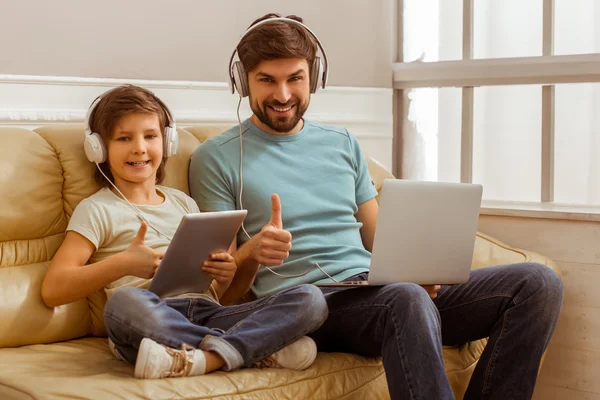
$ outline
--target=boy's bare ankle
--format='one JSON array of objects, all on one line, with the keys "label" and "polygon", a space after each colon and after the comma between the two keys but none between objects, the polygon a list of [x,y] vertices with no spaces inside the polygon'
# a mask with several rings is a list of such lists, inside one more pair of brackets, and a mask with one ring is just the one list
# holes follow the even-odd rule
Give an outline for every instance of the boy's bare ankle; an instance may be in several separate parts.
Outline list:
[{"label": "boy's bare ankle", "polygon": [[203,351],[206,361],[206,373],[208,373],[221,369],[225,364],[225,362],[221,356],[217,353],[210,351]]}]

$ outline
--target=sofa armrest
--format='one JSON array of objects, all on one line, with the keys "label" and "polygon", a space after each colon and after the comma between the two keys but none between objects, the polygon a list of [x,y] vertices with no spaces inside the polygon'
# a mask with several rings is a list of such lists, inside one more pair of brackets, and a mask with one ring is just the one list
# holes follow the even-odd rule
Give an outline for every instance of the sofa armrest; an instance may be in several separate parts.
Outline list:
[{"label": "sofa armrest", "polygon": [[549,258],[533,251],[516,248],[509,245],[499,240],[478,231],[476,238],[471,269],[476,269],[488,266],[528,262],[543,264],[547,266],[556,272],[560,276],[559,270],[555,262]]}]

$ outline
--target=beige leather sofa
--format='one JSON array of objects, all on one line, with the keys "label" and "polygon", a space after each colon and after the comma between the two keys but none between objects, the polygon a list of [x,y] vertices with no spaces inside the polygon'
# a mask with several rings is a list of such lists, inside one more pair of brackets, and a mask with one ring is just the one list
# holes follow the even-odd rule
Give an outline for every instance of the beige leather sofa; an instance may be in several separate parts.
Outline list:
[{"label": "beige leather sofa", "polygon": [[[384,371],[379,359],[369,359],[350,354],[320,353],[314,365],[306,371],[299,372],[277,369],[247,369],[229,373],[217,372],[206,376],[152,381],[133,379],[133,367],[113,358],[108,350],[102,319],[104,296],[100,293],[70,304],[52,309],[47,308],[41,300],[40,287],[49,262],[63,239],[68,220],[78,202],[98,189],[93,179],[94,166],[85,159],[83,151],[83,128],[79,126],[54,126],[35,129],[0,128],[0,399],[52,399],[75,398],[106,399],[112,398],[193,399],[389,399]],[[181,142],[179,154],[168,162],[166,185],[188,192],[188,165],[190,154],[205,138],[220,132],[226,127],[194,127],[180,131]],[[529,261],[542,262],[555,269],[554,263],[542,256],[528,251],[514,249],[480,233],[477,238],[473,262],[473,269],[495,264]],[[486,343],[485,339],[454,348],[444,348],[447,374],[458,399],[462,398],[472,371]],[[369,168],[377,185],[390,174],[375,161],[370,159]]]}]

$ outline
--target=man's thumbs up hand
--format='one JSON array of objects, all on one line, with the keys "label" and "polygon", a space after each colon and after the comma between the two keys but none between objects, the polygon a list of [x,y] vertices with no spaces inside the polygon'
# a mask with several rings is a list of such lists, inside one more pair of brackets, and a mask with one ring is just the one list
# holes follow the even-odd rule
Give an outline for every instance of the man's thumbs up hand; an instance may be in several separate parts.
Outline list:
[{"label": "man's thumbs up hand", "polygon": [[279,196],[276,194],[272,194],[271,198],[272,208],[272,213],[271,218],[269,224],[278,229],[283,229],[283,226],[281,212],[281,202]]},{"label": "man's thumbs up hand", "polygon": [[271,218],[267,224],[262,228],[261,232],[253,237],[248,243],[252,248],[252,258],[260,264],[267,266],[272,266],[281,265],[289,256],[289,252],[292,246],[291,242],[292,238],[291,233],[283,229],[281,200],[277,194],[271,195]]}]

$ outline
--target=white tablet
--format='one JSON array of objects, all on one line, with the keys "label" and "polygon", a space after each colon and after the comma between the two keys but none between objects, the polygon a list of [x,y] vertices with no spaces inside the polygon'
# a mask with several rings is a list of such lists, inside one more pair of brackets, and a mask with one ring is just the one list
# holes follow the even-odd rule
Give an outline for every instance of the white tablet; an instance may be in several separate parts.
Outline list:
[{"label": "white tablet", "polygon": [[207,291],[212,278],[203,272],[200,266],[209,258],[210,254],[218,252],[227,252],[247,214],[247,210],[232,210],[215,212],[193,213],[185,215],[181,221],[149,287],[150,291],[162,298],[188,293],[203,293]]}]

